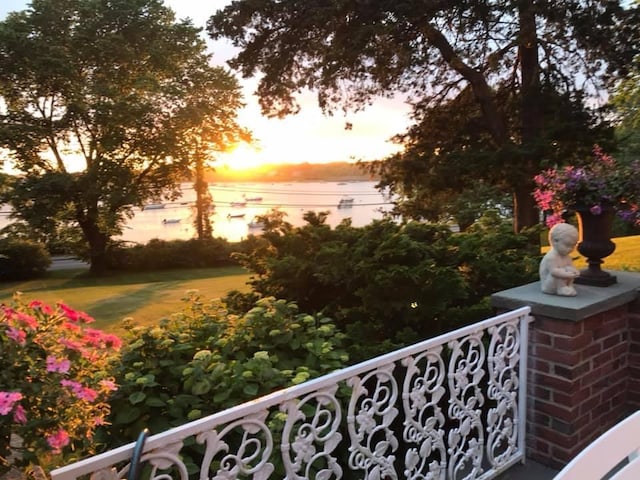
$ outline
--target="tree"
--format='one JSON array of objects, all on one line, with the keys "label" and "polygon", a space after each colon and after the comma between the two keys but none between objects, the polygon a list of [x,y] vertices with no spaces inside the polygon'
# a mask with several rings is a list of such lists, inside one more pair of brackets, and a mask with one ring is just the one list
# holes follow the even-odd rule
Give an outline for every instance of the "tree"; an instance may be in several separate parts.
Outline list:
[{"label": "tree", "polygon": [[620,140],[620,146],[619,153],[622,161],[627,161],[640,160],[640,55],[634,59],[633,67],[627,76],[616,87],[612,101],[617,117],[617,128],[616,132]]},{"label": "tree", "polygon": [[223,150],[225,142],[239,138],[244,132],[235,122],[235,110],[240,104],[240,90],[237,82],[226,70],[211,65],[198,29],[187,20],[176,21],[174,14],[158,0],[114,0],[109,2],[85,0],[33,0],[29,9],[9,15],[0,25],[0,146],[10,150],[14,168],[22,174],[15,177],[10,200],[18,218],[71,223],[79,227],[88,245],[92,273],[101,273],[106,267],[107,249],[113,236],[120,234],[125,219],[150,200],[175,199],[179,194],[179,181],[188,178],[194,158],[188,152],[198,130],[213,136],[205,141]]},{"label": "tree", "polygon": [[[297,112],[295,94],[306,88],[317,90],[320,106],[329,111],[337,107],[358,108],[380,95],[404,94],[420,111],[430,112],[459,102],[473,106],[468,112],[471,127],[480,135],[499,165],[509,165],[510,178],[505,172],[500,178],[513,192],[515,229],[537,223],[537,216],[531,195],[533,178],[556,140],[543,137],[544,119],[543,89],[552,86],[556,95],[580,94],[587,82],[592,90],[601,88],[604,82],[624,72],[639,45],[626,40],[637,36],[639,8],[624,9],[619,2],[610,0],[542,2],[532,0],[504,1],[347,0],[336,2],[320,0],[289,0],[281,2],[238,0],[217,13],[209,20],[208,31],[212,38],[229,37],[241,51],[230,63],[246,76],[262,72],[257,91],[264,111],[275,116]],[[457,140],[455,151],[431,150],[421,154],[439,157],[450,166],[455,179],[458,171],[473,170],[473,176],[494,185],[497,171],[484,165],[488,148],[470,166],[458,154],[473,151],[464,136],[448,128],[448,136]],[[407,167],[421,168],[422,158],[413,154]],[[401,171],[406,178],[412,177],[411,168]]]}]

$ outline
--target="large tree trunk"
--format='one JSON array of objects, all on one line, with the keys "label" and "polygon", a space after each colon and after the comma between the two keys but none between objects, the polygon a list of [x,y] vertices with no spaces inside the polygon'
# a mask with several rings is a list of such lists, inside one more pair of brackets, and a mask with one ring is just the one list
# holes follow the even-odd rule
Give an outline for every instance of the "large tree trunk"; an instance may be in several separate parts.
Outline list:
[{"label": "large tree trunk", "polygon": [[520,162],[522,176],[515,188],[514,195],[514,229],[517,233],[526,227],[536,225],[539,220],[535,203],[532,196],[534,185],[532,179],[536,172],[540,153],[540,139],[543,132],[543,116],[540,86],[540,74],[538,54],[538,44],[534,9],[532,0],[521,0],[519,7],[520,32],[518,49],[519,53],[521,78],[521,103],[520,118],[521,140],[521,157]]},{"label": "large tree trunk", "polygon": [[86,219],[85,219],[79,222],[89,247],[90,265],[90,273],[97,276],[102,275],[108,270],[107,258],[107,247],[109,238],[107,234],[101,232],[96,222]]}]

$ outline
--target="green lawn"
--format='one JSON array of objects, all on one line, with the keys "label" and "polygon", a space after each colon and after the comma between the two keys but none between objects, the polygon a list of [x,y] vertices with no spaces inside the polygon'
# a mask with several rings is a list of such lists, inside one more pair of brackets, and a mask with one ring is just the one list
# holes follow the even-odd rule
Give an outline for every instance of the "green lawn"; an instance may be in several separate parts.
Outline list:
[{"label": "green lawn", "polygon": [[63,270],[50,272],[45,278],[21,282],[0,283],[0,303],[11,298],[15,291],[20,291],[27,300],[38,299],[51,304],[61,301],[75,309],[85,311],[96,319],[94,327],[118,333],[120,329],[119,324],[124,317],[132,317],[135,324],[152,324],[165,317],[182,309],[185,292],[193,289],[198,290],[205,300],[222,297],[229,291],[235,289],[248,292],[246,283],[250,276],[240,267],[220,268],[173,270],[153,272],[118,274],[103,278],[86,277],[86,270]]},{"label": "green lawn", "polygon": [[[250,275],[240,267],[174,270],[152,272],[119,274],[103,278],[86,277],[86,270],[65,270],[50,272],[45,278],[29,281],[0,283],[0,303],[9,300],[15,291],[21,291],[28,300],[37,299],[53,304],[60,300],[75,309],[85,311],[96,319],[95,327],[114,332],[120,331],[119,322],[126,317],[132,317],[135,324],[152,324],[165,317],[182,309],[185,292],[193,289],[198,290],[204,299],[212,299],[224,296],[230,290],[248,291],[247,282]],[[613,270],[640,271],[640,236],[615,238],[616,250],[603,264],[603,270]],[[586,266],[583,257],[574,261],[578,269]],[[574,252],[574,256],[579,257],[578,252]]]},{"label": "green lawn", "polygon": [[[628,236],[626,237],[619,237],[611,240],[616,244],[616,249],[612,255],[605,258],[601,269],[606,270],[640,271],[640,236]],[[586,260],[576,250],[572,254],[576,267],[581,268],[586,268]],[[548,247],[543,247],[542,251],[545,252],[550,248]]]}]

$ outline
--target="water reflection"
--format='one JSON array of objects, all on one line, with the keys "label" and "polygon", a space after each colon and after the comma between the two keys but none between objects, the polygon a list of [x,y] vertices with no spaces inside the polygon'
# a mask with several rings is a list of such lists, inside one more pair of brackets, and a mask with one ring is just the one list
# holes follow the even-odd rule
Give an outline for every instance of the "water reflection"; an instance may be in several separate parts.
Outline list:
[{"label": "water reflection", "polygon": [[[382,211],[389,211],[392,206],[388,198],[374,188],[376,182],[318,182],[256,183],[221,183],[210,186],[215,209],[211,217],[214,236],[226,238],[230,241],[238,241],[260,231],[249,227],[249,223],[258,215],[263,215],[272,209],[277,208],[286,214],[285,220],[298,227],[304,223],[303,214],[307,211],[329,211],[328,224],[334,227],[346,218],[351,218],[353,226],[363,226],[375,219],[382,218]],[[193,225],[195,193],[191,184],[185,182],[182,186],[183,196],[175,201],[146,207],[137,211],[132,219],[127,222],[121,240],[146,244],[151,238],[169,239],[189,239],[195,237],[195,229]],[[8,207],[4,206],[0,213],[0,229],[10,221],[7,217]],[[345,208],[337,208],[342,198],[352,198],[354,202]]]}]

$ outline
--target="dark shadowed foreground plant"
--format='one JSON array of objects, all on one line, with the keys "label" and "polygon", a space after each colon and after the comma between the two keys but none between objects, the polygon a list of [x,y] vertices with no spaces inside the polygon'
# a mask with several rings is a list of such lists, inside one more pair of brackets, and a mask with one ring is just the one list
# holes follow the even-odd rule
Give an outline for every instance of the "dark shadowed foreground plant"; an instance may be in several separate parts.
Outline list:
[{"label": "dark shadowed foreground plant", "polygon": [[245,315],[231,315],[221,301],[205,303],[194,293],[190,293],[184,311],[153,327],[128,327],[127,346],[123,349],[121,362],[114,373],[120,389],[112,397],[111,426],[103,432],[103,439],[110,448],[133,440],[145,426],[156,433],[288,386],[306,381],[344,366],[348,360],[346,352],[342,347],[343,337],[328,318],[300,313],[295,303],[264,297]]}]

